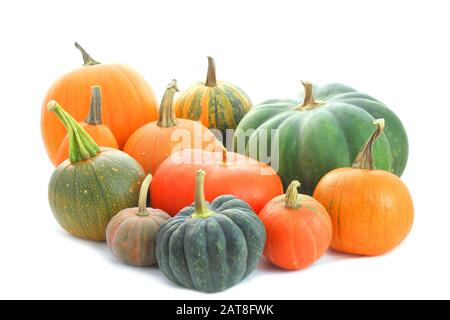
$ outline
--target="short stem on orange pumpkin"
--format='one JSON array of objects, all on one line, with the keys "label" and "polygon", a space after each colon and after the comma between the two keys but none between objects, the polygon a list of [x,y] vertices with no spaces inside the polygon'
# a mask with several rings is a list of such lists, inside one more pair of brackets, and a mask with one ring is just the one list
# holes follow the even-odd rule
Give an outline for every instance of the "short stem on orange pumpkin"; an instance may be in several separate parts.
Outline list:
[{"label": "short stem on orange pumpkin", "polygon": [[300,196],[298,192],[298,189],[301,185],[299,181],[293,180],[290,184],[287,189],[285,196],[285,206],[289,208],[297,208],[301,207],[301,200]]},{"label": "short stem on orange pumpkin", "polygon": [[150,214],[149,213],[147,209],[147,196],[149,191],[149,187],[151,183],[152,179],[152,175],[150,174],[149,173],[142,183],[140,190],[139,200],[138,205],[138,210],[137,215],[140,216],[147,216]]},{"label": "short stem on orange pumpkin", "polygon": [[100,62],[98,62],[91,57],[81,46],[78,42],[75,42],[75,46],[82,54],[83,59],[84,61],[84,65],[82,66],[88,67],[86,66],[91,66],[100,64]]},{"label": "short stem on orange pumpkin", "polygon": [[208,207],[205,198],[204,187],[205,175],[205,171],[201,170],[198,170],[196,175],[196,179],[195,202],[195,210],[193,214],[190,216],[193,218],[207,218],[212,215],[214,214],[214,212],[208,209]]},{"label": "short stem on orange pumpkin", "polygon": [[375,166],[373,154],[373,150],[374,144],[377,139],[382,133],[385,127],[385,119],[378,119],[373,122],[376,127],[376,129],[372,134],[369,139],[359,152],[352,166],[353,168],[360,169],[365,169],[372,170],[376,169]]},{"label": "short stem on orange pumpkin", "polygon": [[205,85],[209,87],[213,87],[217,85],[216,74],[216,68],[214,59],[211,57],[209,56],[207,57],[208,61],[208,65],[207,78],[205,84]]},{"label": "short stem on orange pumpkin", "polygon": [[90,88],[92,89],[91,90],[90,109],[85,121],[86,123],[94,125],[102,124],[102,105],[101,88],[98,86],[94,86]]},{"label": "short stem on orange pumpkin", "polygon": [[304,88],[304,98],[303,102],[298,108],[298,109],[303,110],[308,110],[313,109],[321,104],[321,102],[316,101],[314,97],[313,90],[313,85],[311,82],[303,81],[302,80],[302,84]]},{"label": "short stem on orange pumpkin", "polygon": [[74,163],[92,158],[92,157],[96,156],[100,149],[96,143],[88,134],[77,122],[72,116],[68,113],[55,101],[50,101],[47,106],[48,110],[55,113],[61,121],[67,130],[68,135],[69,139],[69,158],[72,163]]},{"label": "short stem on orange pumpkin", "polygon": [[164,128],[176,126],[178,123],[175,112],[174,105],[173,107],[175,93],[179,91],[177,85],[177,81],[174,79],[167,87],[162,99],[159,111],[159,119],[157,123],[158,126]]}]

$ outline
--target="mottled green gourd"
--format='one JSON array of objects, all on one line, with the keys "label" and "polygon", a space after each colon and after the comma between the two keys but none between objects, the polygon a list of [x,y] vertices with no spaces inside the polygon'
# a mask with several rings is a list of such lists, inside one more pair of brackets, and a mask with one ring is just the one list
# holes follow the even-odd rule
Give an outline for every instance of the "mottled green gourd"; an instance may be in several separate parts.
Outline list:
[{"label": "mottled green gourd", "polygon": [[253,108],[242,120],[236,130],[234,138],[234,151],[245,154],[266,163],[270,163],[280,176],[286,189],[291,181],[296,180],[302,181],[301,192],[311,195],[320,179],[331,170],[342,167],[350,167],[359,150],[373,130],[373,120],[383,117],[390,124],[374,146],[374,151],[377,168],[392,172],[399,176],[404,172],[408,156],[408,141],[406,131],[398,117],[385,105],[372,97],[341,84],[330,84],[323,87],[316,87],[304,81],[304,93],[299,100],[269,100]]},{"label": "mottled green gourd", "polygon": [[183,209],[173,218],[162,225],[157,234],[157,259],[160,268],[169,280],[184,287],[210,293],[222,291],[236,284],[249,275],[255,268],[262,254],[266,237],[264,225],[247,203],[233,196],[225,195],[217,198],[209,204],[205,201],[204,192],[204,183],[205,173],[202,169],[197,174],[195,204]]},{"label": "mottled green gourd", "polygon": [[48,193],[50,206],[55,217],[60,225],[72,235],[85,239],[97,241],[105,241],[106,237],[105,233],[107,225],[111,218],[121,210],[132,206],[138,201],[140,185],[145,177],[144,171],[136,161],[126,154],[115,149],[105,148],[99,148],[95,142],[70,114],[53,100],[48,105],[48,110],[56,114],[67,130],[69,138],[69,159],[60,164],[55,170],[50,180]]}]

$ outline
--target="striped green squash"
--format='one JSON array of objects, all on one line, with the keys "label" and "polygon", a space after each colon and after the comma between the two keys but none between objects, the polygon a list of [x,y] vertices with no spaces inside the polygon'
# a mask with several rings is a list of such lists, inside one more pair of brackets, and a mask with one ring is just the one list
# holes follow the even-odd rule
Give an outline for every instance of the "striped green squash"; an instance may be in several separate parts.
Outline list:
[{"label": "striped green squash", "polygon": [[146,176],[142,168],[133,158],[118,150],[109,148],[100,148],[81,126],[63,109],[54,100],[48,104],[49,111],[55,112],[68,131],[69,141],[69,159],[60,164],[55,170],[50,180],[48,193],[50,206],[53,213],[59,224],[72,235],[85,239],[97,241],[105,241],[107,224],[113,216],[123,209],[134,206],[138,202],[140,185]]},{"label": "striped green squash", "polygon": [[222,134],[226,134],[226,129],[235,129],[241,120],[251,108],[251,102],[246,93],[238,87],[226,82],[216,81],[216,72],[214,60],[208,56],[208,71],[206,83],[198,82],[181,94],[177,100],[175,108],[177,117],[199,121],[205,126],[211,129],[218,129]]},{"label": "striped green squash", "polygon": [[359,150],[373,130],[373,120],[383,118],[386,122],[386,128],[374,147],[377,168],[389,171],[399,176],[404,172],[408,156],[408,141],[406,131],[398,117],[384,104],[368,95],[341,84],[330,84],[323,87],[316,87],[309,83],[304,83],[304,95],[299,100],[269,100],[253,108],[240,123],[235,133],[234,142],[235,151],[251,156],[263,162],[270,162],[282,179],[285,189],[292,180],[302,181],[301,192],[311,195],[320,179],[331,170],[341,167],[350,167]]}]

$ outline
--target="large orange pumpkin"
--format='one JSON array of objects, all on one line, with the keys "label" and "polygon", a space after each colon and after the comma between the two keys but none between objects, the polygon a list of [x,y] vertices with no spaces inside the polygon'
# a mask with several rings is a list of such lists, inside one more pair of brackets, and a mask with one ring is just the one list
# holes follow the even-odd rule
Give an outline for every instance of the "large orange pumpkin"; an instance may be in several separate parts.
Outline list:
[{"label": "large orange pumpkin", "polygon": [[212,201],[220,195],[232,195],[248,203],[257,214],[268,201],[279,195],[283,194],[283,189],[280,177],[276,173],[270,166],[245,156],[230,152],[224,149],[219,152],[215,152],[196,149],[198,150],[183,150],[175,153],[162,163],[156,172],[151,187],[151,199],[153,207],[159,208],[172,215],[176,214],[183,208],[192,204],[194,200],[194,195],[196,176],[197,171],[201,169],[207,173],[205,184],[205,195],[207,201]]},{"label": "large orange pumpkin", "polygon": [[275,265],[281,268],[289,270],[295,270],[305,268],[313,263],[321,257],[328,250],[332,236],[332,225],[330,217],[324,207],[318,202],[310,196],[298,194],[297,190],[300,185],[299,181],[293,181],[289,186],[285,195],[279,196],[268,202],[259,215],[266,228],[267,238],[264,251],[264,256]]},{"label": "large orange pumpkin", "polygon": [[[79,123],[100,147],[108,147],[118,149],[118,144],[111,130],[102,122],[101,89],[97,86],[93,86],[91,90],[92,91],[89,111],[86,118],[83,122]],[[59,146],[56,158],[56,166],[60,164],[64,161],[69,158],[69,138],[67,134]]]},{"label": "large orange pumpkin", "polygon": [[384,254],[397,246],[407,237],[413,224],[414,214],[413,202],[410,194],[404,183],[395,175],[389,172],[375,169],[372,150],[374,142],[384,129],[384,119],[375,121],[377,128],[360,152],[355,161],[352,168],[342,168],[331,171],[321,179],[314,193],[314,197],[326,208],[331,217],[333,225],[333,236],[331,247],[342,252],[353,254],[372,256]]},{"label": "large orange pumpkin", "polygon": [[138,128],[144,124],[157,119],[157,102],[152,89],[136,71],[126,65],[118,64],[100,64],[89,56],[77,43],[76,47],[82,52],[84,62],[83,66],[68,73],[57,80],[49,90],[44,100],[41,115],[41,128],[43,140],[50,160],[56,165],[56,155],[62,141],[66,134],[64,127],[54,114],[47,111],[46,107],[49,101],[55,100],[65,106],[67,110],[77,121],[81,121],[88,112],[90,97],[89,91],[92,85],[100,85],[103,92],[103,121],[112,131],[117,140],[119,147],[122,148],[130,135]]},{"label": "large orange pumpkin", "polygon": [[215,136],[205,127],[200,123],[195,121],[184,119],[177,119],[174,110],[173,105],[174,95],[178,90],[175,79],[169,84],[161,102],[159,120],[145,125],[136,130],[129,138],[123,150],[130,155],[140,163],[146,173],[154,173],[161,163],[174,152],[184,149],[206,148],[216,141]]}]

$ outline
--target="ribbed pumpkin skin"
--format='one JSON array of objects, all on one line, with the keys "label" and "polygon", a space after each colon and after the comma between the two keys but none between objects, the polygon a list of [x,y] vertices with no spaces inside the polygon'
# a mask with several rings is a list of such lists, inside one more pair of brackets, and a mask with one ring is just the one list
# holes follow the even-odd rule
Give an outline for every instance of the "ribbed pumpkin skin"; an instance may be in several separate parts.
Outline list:
[{"label": "ribbed pumpkin skin", "polygon": [[140,163],[146,173],[154,174],[161,163],[171,155],[175,151],[180,151],[176,147],[180,145],[182,141],[189,141],[188,145],[183,143],[183,148],[192,149],[197,147],[201,148],[205,148],[215,141],[215,136],[208,129],[198,122],[184,119],[178,119],[178,125],[171,127],[161,128],[154,122],[144,125],[133,133],[128,140],[123,150],[130,155]]},{"label": "ribbed pumpkin skin", "polygon": [[128,66],[117,64],[99,64],[79,68],[63,76],[52,85],[44,100],[41,115],[41,132],[48,155],[51,161],[56,165],[56,155],[60,145],[66,134],[66,130],[54,114],[47,112],[46,107],[49,101],[56,100],[78,121],[82,121],[88,112],[90,99],[90,87],[95,86],[101,86],[103,94],[103,104],[102,108],[103,122],[110,128],[118,142],[118,146],[122,149],[128,137],[138,128],[148,122],[156,120],[158,115],[157,104],[153,90],[138,73]]},{"label": "ribbed pumpkin skin", "polygon": [[51,209],[59,224],[72,235],[85,239],[97,241],[106,241],[105,233],[107,225],[111,218],[123,209],[132,207],[138,202],[140,185],[145,176],[141,167],[136,161],[126,154],[115,149],[101,148],[101,152],[90,159],[71,164],[68,159],[55,169],[49,184],[49,201]]},{"label": "ribbed pumpkin skin", "polygon": [[251,108],[251,102],[248,96],[240,88],[228,83],[219,81],[216,86],[210,87],[201,82],[197,83],[180,95],[176,103],[176,113],[177,117],[200,121],[205,126],[211,129],[217,129],[224,133],[228,129],[235,129],[240,121]]},{"label": "ribbed pumpkin skin", "polygon": [[326,208],[331,217],[333,225],[333,237],[331,245],[336,250],[347,253],[360,255],[375,256],[383,254],[395,248],[407,237],[413,224],[414,214],[413,201],[407,188],[397,176],[386,171],[345,168],[341,168],[328,173],[319,183],[314,193],[314,197]]},{"label": "ribbed pumpkin skin", "polygon": [[161,224],[168,220],[171,217],[161,210],[157,209],[147,208],[149,216],[140,216],[136,214],[139,210],[137,207],[124,209],[111,219],[106,231],[108,245],[115,256],[126,264],[139,267],[147,267],[156,264],[156,234]]},{"label": "ribbed pumpkin skin", "polygon": [[[239,124],[234,139],[234,150],[250,155],[249,145],[268,145],[267,150],[271,149],[270,133],[273,128],[279,135],[279,168],[278,172],[286,189],[290,181],[297,180],[302,181],[301,192],[311,196],[320,178],[335,168],[351,166],[360,148],[373,130],[373,122],[375,118],[384,118],[389,125],[382,136],[377,141],[374,152],[377,168],[392,172],[399,176],[403,173],[408,158],[408,139],[404,128],[398,117],[383,104],[368,95],[360,93],[349,87],[339,84],[332,84],[319,88],[315,88],[314,95],[317,100],[325,103],[312,110],[298,110],[303,98],[298,101],[292,100],[269,100],[253,108]],[[267,130],[269,139],[258,140],[261,130]],[[245,136],[245,132],[250,129],[255,129],[253,134]],[[245,144],[245,150],[238,150],[242,144]]]},{"label": "ribbed pumpkin skin", "polygon": [[183,209],[179,214],[162,225],[157,235],[157,259],[160,268],[169,280],[184,287],[210,293],[224,290],[238,283],[254,270],[262,254],[266,237],[264,226],[257,216],[246,203],[232,196],[221,196],[212,202],[209,207],[215,214],[207,218],[190,218],[191,214],[195,211],[194,205]]},{"label": "ribbed pumpkin skin", "polygon": [[[111,130],[107,126],[98,124],[94,125],[89,124],[85,122],[79,123],[86,131],[95,141],[99,146],[103,147],[107,147],[111,148],[118,149],[118,144]],[[57,153],[56,158],[55,164],[58,165],[64,161],[69,158],[69,140],[67,134],[61,143]]]},{"label": "ribbed pumpkin skin", "polygon": [[305,268],[317,261],[329,248],[332,236],[332,225],[331,220],[327,212],[323,206],[313,198],[306,195],[301,195],[301,208],[287,208],[285,205],[285,196],[283,195],[269,201],[259,215],[265,226],[267,234],[267,238],[264,252],[264,256],[275,265],[281,268],[289,270],[296,270]]}]

